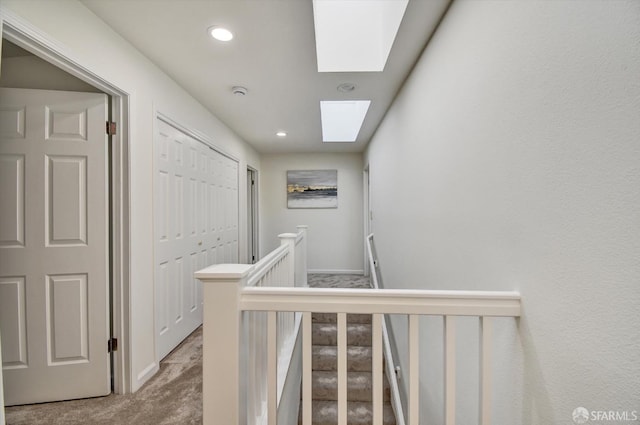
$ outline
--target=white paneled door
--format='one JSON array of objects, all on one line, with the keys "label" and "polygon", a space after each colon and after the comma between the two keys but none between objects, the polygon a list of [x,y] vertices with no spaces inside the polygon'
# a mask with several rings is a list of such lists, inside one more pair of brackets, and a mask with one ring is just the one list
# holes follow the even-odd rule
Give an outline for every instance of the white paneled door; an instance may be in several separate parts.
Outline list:
[{"label": "white paneled door", "polygon": [[156,122],[155,147],[154,207],[155,237],[155,281],[156,335],[159,358],[164,357],[202,323],[202,284],[193,277],[194,272],[211,264],[238,262],[238,163],[223,155],[159,117]]},{"label": "white paneled door", "polygon": [[99,396],[110,393],[110,359],[107,347],[109,332],[108,243],[108,149],[105,127],[107,116],[107,97],[101,94],[17,89],[0,89],[0,326],[2,338],[2,359],[6,404],[10,405]]}]

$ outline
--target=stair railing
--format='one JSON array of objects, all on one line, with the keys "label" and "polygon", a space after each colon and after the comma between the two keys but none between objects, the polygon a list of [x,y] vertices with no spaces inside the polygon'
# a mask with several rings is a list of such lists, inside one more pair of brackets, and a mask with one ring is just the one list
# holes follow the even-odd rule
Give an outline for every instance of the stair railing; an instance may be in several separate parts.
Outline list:
[{"label": "stair railing", "polygon": [[247,423],[247,398],[252,393],[243,378],[246,359],[241,336],[243,312],[266,312],[266,414],[264,418],[268,425],[276,425],[278,418],[278,319],[283,313],[302,312],[302,425],[311,425],[312,313],[337,313],[338,341],[338,425],[347,425],[347,314],[372,314],[373,388],[373,425],[382,425],[383,403],[383,314],[408,315],[408,335],[409,369],[405,376],[409,376],[408,425],[418,425],[420,400],[419,381],[419,328],[421,315],[442,316],[444,325],[444,339],[445,425],[454,425],[456,408],[456,316],[478,316],[480,337],[479,375],[479,425],[490,425],[491,419],[492,391],[491,387],[492,339],[494,317],[519,318],[521,309],[520,296],[517,292],[307,288],[291,287],[246,286],[254,272],[254,266],[235,264],[212,266],[196,273],[196,277],[203,282],[204,294],[203,361],[203,425],[243,425]]},{"label": "stair railing", "polygon": [[[386,319],[382,315],[382,339],[384,352],[385,370],[390,387],[391,395],[391,402],[396,418],[396,425],[405,425],[405,419],[399,387],[394,358],[392,352]],[[378,274],[378,260],[375,254],[373,239],[373,233],[367,237],[367,250],[369,265],[371,273],[371,285],[373,289],[380,289]]]},{"label": "stair railing", "polygon": [[[203,289],[204,301],[204,314],[203,351],[208,360],[203,360],[203,375],[211,378],[203,383],[204,417],[212,418],[208,423],[261,425],[267,422],[267,375],[271,379],[274,372],[277,385],[276,404],[280,401],[293,359],[295,345],[300,327],[300,317],[292,312],[284,312],[278,315],[274,329],[268,329],[264,314],[258,311],[248,311],[242,314],[233,303],[238,291],[247,288],[306,287],[306,244],[307,226],[297,226],[298,233],[279,234],[280,246],[253,265],[231,264],[212,266],[196,273],[196,277],[207,283]],[[230,392],[236,393],[242,387],[242,422],[222,420],[224,416],[218,408],[211,409],[208,401],[212,395]],[[274,343],[276,367],[272,367],[266,359]],[[234,378],[225,377],[230,372]],[[228,356],[232,351],[235,356]],[[231,320],[229,314],[235,316]],[[230,280],[235,283],[229,285]]]}]

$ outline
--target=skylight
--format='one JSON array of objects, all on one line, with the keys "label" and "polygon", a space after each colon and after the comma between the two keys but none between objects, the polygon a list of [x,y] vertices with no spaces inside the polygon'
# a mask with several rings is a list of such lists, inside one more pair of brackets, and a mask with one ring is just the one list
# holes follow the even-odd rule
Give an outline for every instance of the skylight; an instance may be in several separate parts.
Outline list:
[{"label": "skylight", "polygon": [[354,142],[357,138],[359,132],[371,102],[370,100],[358,100],[354,101],[320,101],[323,142]]},{"label": "skylight", "polygon": [[313,0],[318,72],[376,72],[383,71],[392,46],[409,0]]}]

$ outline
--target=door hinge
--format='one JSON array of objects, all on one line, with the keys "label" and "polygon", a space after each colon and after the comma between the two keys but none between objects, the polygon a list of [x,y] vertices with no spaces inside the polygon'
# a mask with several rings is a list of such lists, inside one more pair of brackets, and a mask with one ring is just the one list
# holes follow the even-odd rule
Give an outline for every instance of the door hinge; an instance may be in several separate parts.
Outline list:
[{"label": "door hinge", "polygon": [[251,181],[251,185],[254,186],[255,184],[255,180],[252,179]]},{"label": "door hinge", "polygon": [[107,135],[113,136],[116,135],[117,127],[117,126],[116,122],[107,121],[106,124],[106,131]]},{"label": "door hinge", "polygon": [[118,342],[117,338],[112,338],[108,340],[108,352],[113,352],[117,351],[118,347]]}]

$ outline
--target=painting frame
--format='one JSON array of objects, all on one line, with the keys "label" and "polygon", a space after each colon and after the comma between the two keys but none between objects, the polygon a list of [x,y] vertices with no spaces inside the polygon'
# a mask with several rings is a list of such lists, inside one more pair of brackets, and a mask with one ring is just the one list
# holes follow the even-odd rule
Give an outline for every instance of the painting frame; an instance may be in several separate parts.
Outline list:
[{"label": "painting frame", "polygon": [[286,174],[287,182],[287,209],[334,209],[338,208],[338,169],[319,170],[315,170],[287,170]]}]

